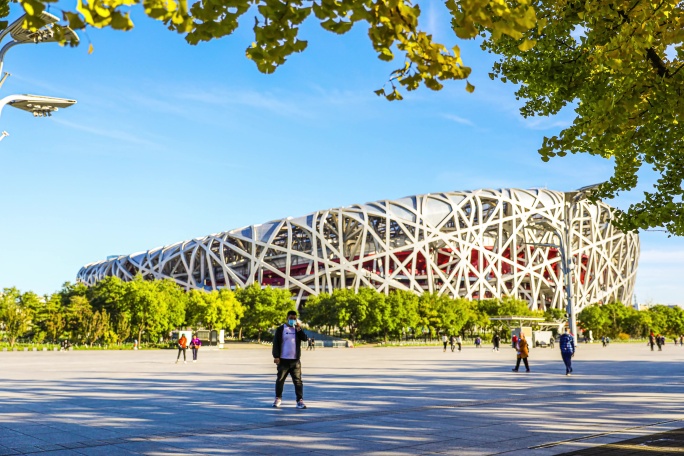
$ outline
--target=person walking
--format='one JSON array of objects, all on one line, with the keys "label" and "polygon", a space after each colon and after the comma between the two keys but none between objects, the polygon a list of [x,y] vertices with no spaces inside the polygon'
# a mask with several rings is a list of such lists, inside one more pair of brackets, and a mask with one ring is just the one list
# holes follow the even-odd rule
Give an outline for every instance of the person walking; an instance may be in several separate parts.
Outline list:
[{"label": "person walking", "polygon": [[315,351],[315,337],[311,337],[311,346],[313,351]]},{"label": "person walking", "polygon": [[443,334],[442,336],[443,348],[443,352],[446,352],[447,348],[448,339],[446,335],[447,334]]},{"label": "person walking", "polygon": [[455,336],[451,335],[449,338],[450,346],[452,352],[454,352],[455,348],[456,339]]},{"label": "person walking", "polygon": [[662,351],[662,338],[659,333],[658,335],[657,333],[656,338],[656,343],[658,347],[658,351]]},{"label": "person walking", "polygon": [[301,365],[300,361],[301,353],[301,342],[306,341],[308,339],[297,318],[297,312],[292,310],[287,313],[287,322],[276,329],[273,342],[272,355],[277,366],[277,374],[275,388],[275,399],[272,407],[278,407],[281,405],[283,388],[288,375],[290,375],[294,385],[296,397],[296,407],[299,409],[307,409],[303,399],[303,383],[301,377]]},{"label": "person walking", "polygon": [[653,332],[654,331],[651,331],[648,339],[649,340],[648,345],[650,345],[651,351],[654,351],[655,340],[655,336]]},{"label": "person walking", "polygon": [[480,336],[477,336],[475,340],[475,344],[476,348],[481,348],[481,340]]},{"label": "person walking", "polygon": [[179,339],[177,344],[178,348],[178,354],[176,362],[178,364],[181,353],[182,352],[184,359],[184,363],[185,365],[187,363],[186,358],[187,338],[183,333],[180,339]]},{"label": "person walking", "polygon": [[524,334],[521,334],[517,342],[517,360],[516,365],[513,371],[518,372],[521,360],[523,361],[526,368],[526,372],[530,372],[528,361],[529,351],[529,347]]},{"label": "person walking", "polygon": [[197,335],[198,334],[194,334],[192,340],[191,338],[190,347],[192,351],[193,359],[193,363],[197,362],[198,351],[201,346],[201,342]]},{"label": "person walking", "polygon": [[495,334],[492,340],[493,340],[493,351],[499,351],[500,343],[500,337],[497,332],[497,334]]},{"label": "person walking", "polygon": [[518,338],[518,336],[517,335],[513,335],[511,339],[512,343],[512,348],[517,348]]},{"label": "person walking", "polygon": [[458,351],[461,352],[462,348],[462,338],[460,334],[456,339],[456,342],[458,347]]},{"label": "person walking", "polygon": [[572,358],[574,355],[576,348],[573,335],[570,333],[570,329],[566,327],[565,333],[561,335],[559,340],[561,355],[566,367],[566,376],[570,376],[573,371],[572,366]]}]

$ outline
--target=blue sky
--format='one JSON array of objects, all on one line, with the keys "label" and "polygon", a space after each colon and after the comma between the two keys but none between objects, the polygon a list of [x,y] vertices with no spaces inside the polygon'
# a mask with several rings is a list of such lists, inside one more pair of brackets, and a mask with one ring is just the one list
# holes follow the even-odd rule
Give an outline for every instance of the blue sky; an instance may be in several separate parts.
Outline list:
[{"label": "blue sky", "polygon": [[[476,42],[460,42],[464,61],[473,67],[474,95],[464,91],[465,82],[451,82],[440,92],[422,90],[405,94],[405,101],[390,103],[373,94],[400,63],[379,62],[361,26],[342,37],[325,32],[314,22],[305,23],[300,36],[309,40],[309,50],[294,56],[273,75],[261,75],[243,53],[252,40],[250,16],[233,36],[194,47],[136,10],[133,16],[137,27],[130,33],[90,30],[79,48],[62,48],[56,44],[22,45],[7,52],[4,69],[12,74],[2,89],[4,94],[27,93],[75,98],[79,104],[41,120],[9,107],[3,110],[0,127],[11,134],[0,143],[0,194],[5,220],[0,226],[0,287],[14,286],[43,294],[55,291],[66,281],[72,281],[81,266],[113,254],[126,254],[277,218],[302,215],[315,210],[413,194],[492,187],[546,187],[557,190],[570,190],[605,180],[612,173],[612,162],[589,156],[570,156],[543,163],[536,152],[544,135],[553,135],[572,120],[571,109],[553,118],[523,120],[519,114],[513,86],[488,79],[493,57],[480,50]],[[656,232],[642,234],[642,252],[636,292],[639,302],[684,303],[684,240]],[[424,11],[425,27],[449,45],[456,43],[445,14],[430,1]],[[623,208],[640,195],[637,190],[610,203]],[[645,173],[639,186],[646,189],[655,176]],[[87,54],[88,37],[94,46],[94,54]]]}]

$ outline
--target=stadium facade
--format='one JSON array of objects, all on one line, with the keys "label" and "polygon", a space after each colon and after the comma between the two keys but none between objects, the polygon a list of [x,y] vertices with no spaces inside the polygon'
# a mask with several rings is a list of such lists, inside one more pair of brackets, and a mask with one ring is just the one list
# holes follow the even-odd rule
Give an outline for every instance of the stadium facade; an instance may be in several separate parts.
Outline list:
[{"label": "stadium facade", "polygon": [[574,266],[570,275],[573,297],[578,310],[593,302],[631,301],[639,257],[639,239],[636,233],[622,233],[610,224],[612,208],[604,203],[594,204],[577,197],[578,192],[561,192],[542,189],[477,190],[419,195],[315,212],[302,217],[282,219],[229,231],[125,256],[114,257],[84,266],[78,273],[78,280],[90,286],[109,275],[130,281],[137,273],[150,280],[170,278],[187,289],[207,289],[244,287],[256,282],[263,285],[291,289],[299,304],[310,295],[342,288],[374,287],[385,294],[394,289],[434,292],[473,299],[512,296],[527,300],[532,309],[566,308],[560,246],[564,248]]}]

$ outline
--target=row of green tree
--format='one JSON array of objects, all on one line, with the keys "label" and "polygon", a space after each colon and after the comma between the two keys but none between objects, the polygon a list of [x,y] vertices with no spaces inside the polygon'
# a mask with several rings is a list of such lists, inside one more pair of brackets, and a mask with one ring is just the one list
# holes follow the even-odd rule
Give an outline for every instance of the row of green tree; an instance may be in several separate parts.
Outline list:
[{"label": "row of green tree", "polygon": [[594,338],[607,336],[613,338],[646,338],[651,331],[662,335],[676,337],[684,334],[684,310],[680,307],[670,307],[662,305],[655,305],[645,310],[640,311],[617,302],[601,305],[594,305],[586,307],[578,315],[578,321],[584,331],[591,330]]},{"label": "row of green tree", "polygon": [[[386,295],[372,288],[360,288],[358,293],[348,289],[337,289],[330,294],[324,293],[308,298],[303,313],[303,319],[311,326],[329,334],[337,329],[346,332],[353,341],[358,338],[373,339],[433,337],[441,333],[452,335],[499,330],[506,332],[501,322],[491,321],[489,317],[502,316],[544,316],[544,313],[531,311],[527,302],[509,297],[473,301],[463,298],[452,298],[434,293],[424,293],[419,296],[409,291],[395,290]],[[561,318],[564,312],[557,310],[547,311],[546,317],[554,320]]]},{"label": "row of green tree", "polygon": [[[32,292],[22,293],[15,288],[6,288],[0,297],[0,322],[6,338],[12,346],[20,338],[37,343],[55,343],[66,338],[73,342],[90,345],[95,343],[120,344],[128,340],[155,342],[167,339],[172,330],[182,328],[226,329],[232,333],[238,328],[238,338],[245,336],[259,339],[283,320],[284,315],[295,306],[290,291],[253,285],[244,289],[211,291],[193,290],[187,292],[170,280],[148,281],[138,277],[128,283],[111,276],[91,287],[78,283],[67,283],[56,293],[41,297]],[[489,317],[507,315],[533,315],[526,302],[511,298],[471,301],[461,298],[454,299],[425,292],[422,297],[410,292],[396,290],[386,295],[371,288],[363,288],[358,291],[343,289],[310,297],[303,309],[301,318],[310,326],[324,332],[348,336],[355,340],[359,338],[374,339],[421,337],[433,337],[440,333],[457,334],[491,329]]]},{"label": "row of green tree", "polygon": [[21,292],[15,288],[5,288],[0,298],[0,322],[6,338],[12,346],[20,337],[36,343],[53,343],[66,339],[79,343],[91,345],[95,343],[118,344],[130,340],[157,342],[168,338],[171,331],[178,328],[240,330],[240,335],[260,337],[262,333],[278,323],[294,305],[290,292],[286,290],[253,286],[234,292],[226,289],[215,291],[192,290],[187,292],[171,280],[148,281],[138,277],[128,283],[115,277],[108,277],[91,287],[78,283],[67,283],[56,293],[42,297],[32,292]]},{"label": "row of green tree", "polygon": [[[172,330],[182,328],[224,329],[232,333],[238,328],[238,338],[245,336],[260,339],[271,328],[282,322],[286,312],[295,307],[290,291],[256,285],[234,291],[225,289],[214,291],[192,290],[187,292],[171,280],[148,281],[138,277],[128,283],[111,276],[91,287],[78,283],[67,283],[56,293],[41,297],[32,292],[22,293],[15,288],[5,289],[0,297],[0,323],[6,338],[12,346],[19,337],[37,343],[58,341],[67,338],[75,342],[91,345],[95,343],[120,344],[127,340],[156,342],[167,339]],[[549,320],[559,321],[565,312],[555,309],[545,313],[530,311],[527,302],[509,297],[474,301],[428,293],[419,296],[411,292],[395,290],[386,295],[372,288],[362,288],[358,290],[340,289],[310,297],[303,308],[301,318],[305,323],[321,332],[369,340],[432,337],[442,334],[486,334],[496,330],[507,336],[505,326],[490,317],[513,315],[524,316],[545,316]],[[626,335],[639,338],[647,336],[650,330],[666,335],[684,334],[684,310],[678,307],[654,306],[643,312],[619,303],[588,306],[578,316],[581,329],[593,331],[594,337]]]}]

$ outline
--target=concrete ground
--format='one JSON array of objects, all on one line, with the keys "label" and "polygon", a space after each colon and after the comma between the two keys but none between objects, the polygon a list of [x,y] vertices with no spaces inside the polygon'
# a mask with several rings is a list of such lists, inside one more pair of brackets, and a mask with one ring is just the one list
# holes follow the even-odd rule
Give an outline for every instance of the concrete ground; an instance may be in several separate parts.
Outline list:
[{"label": "concrete ground", "polygon": [[465,455],[555,455],[684,427],[684,383],[681,378],[684,348],[668,344],[662,352],[652,352],[642,344],[581,345],[574,360],[575,374],[567,378],[558,350],[538,348],[531,351],[531,373],[511,372],[516,352],[507,346],[499,352],[468,347],[458,354],[432,347],[325,349],[302,353],[303,374],[308,410],[295,410],[293,385],[286,385],[282,409],[272,409],[275,370],[268,346],[240,344],[221,351],[206,347],[201,350],[198,363],[174,364],[176,353],[170,350],[134,351],[0,352],[0,454],[97,455],[237,454],[312,455],[380,454],[403,455],[438,454]]}]

